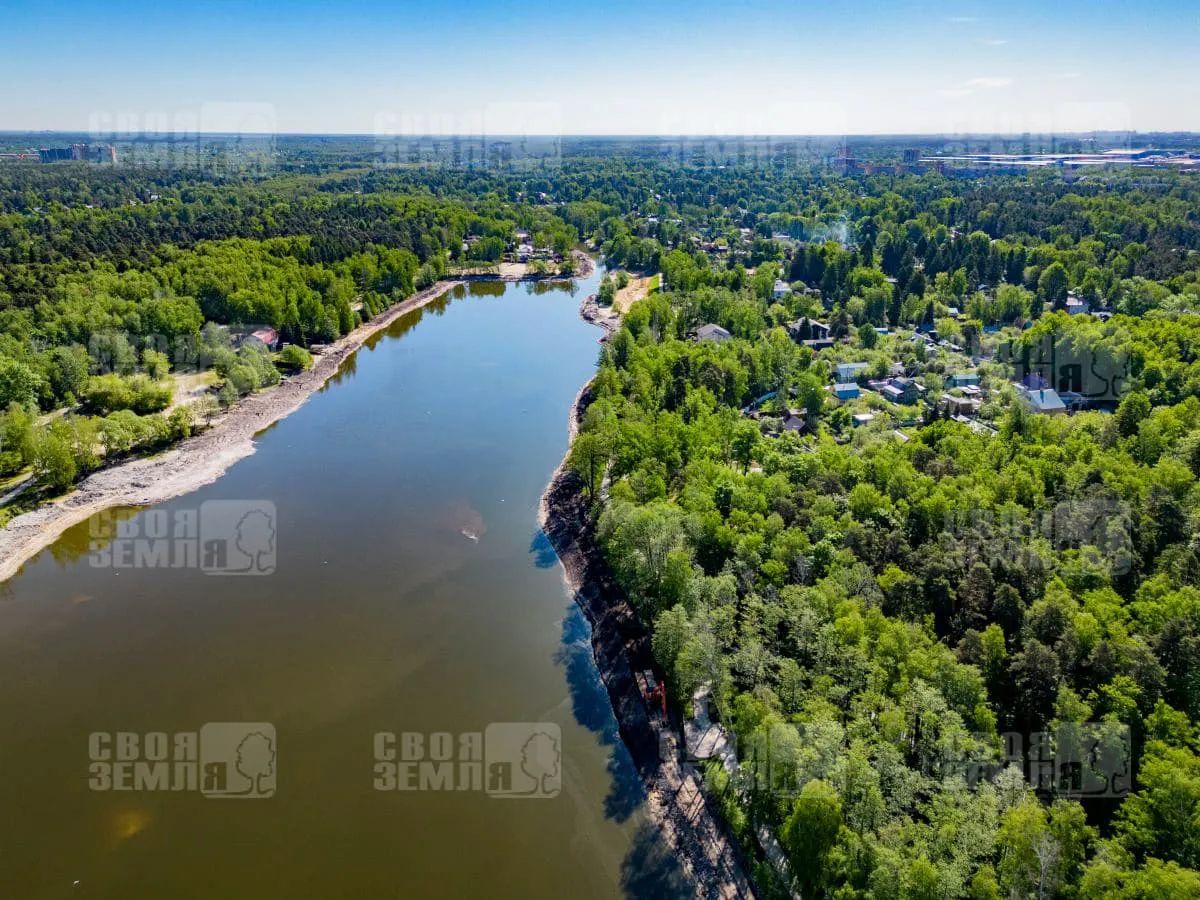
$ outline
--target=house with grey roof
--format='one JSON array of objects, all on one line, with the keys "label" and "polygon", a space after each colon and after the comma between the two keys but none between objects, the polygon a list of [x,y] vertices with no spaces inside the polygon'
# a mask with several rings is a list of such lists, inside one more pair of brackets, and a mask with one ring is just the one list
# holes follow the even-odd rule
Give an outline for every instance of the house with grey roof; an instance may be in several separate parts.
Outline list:
[{"label": "house with grey roof", "polygon": [[1048,387],[1032,387],[1018,386],[1019,394],[1035,413],[1049,415],[1066,414],[1067,406],[1056,390]]},{"label": "house with grey roof", "polygon": [[724,328],[718,325],[709,323],[702,326],[696,331],[696,341],[709,342],[721,343],[732,338],[732,334]]}]

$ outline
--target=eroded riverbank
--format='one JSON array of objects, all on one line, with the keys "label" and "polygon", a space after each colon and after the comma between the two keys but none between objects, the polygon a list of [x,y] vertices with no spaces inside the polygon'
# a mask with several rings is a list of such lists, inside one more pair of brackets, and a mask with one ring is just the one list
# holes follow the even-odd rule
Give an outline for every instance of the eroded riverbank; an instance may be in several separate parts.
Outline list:
[{"label": "eroded riverbank", "polygon": [[[679,723],[648,707],[634,673],[653,671],[661,679],[651,652],[650,635],[609,568],[594,539],[594,523],[584,498],[582,479],[568,469],[566,455],[544,493],[539,508],[539,523],[558,555],[569,590],[590,623],[593,654],[623,737],[646,791],[646,809],[660,839],[666,843],[686,871],[699,898],[754,898],[740,851],[718,819],[701,787],[699,772],[685,760],[677,738]],[[588,296],[580,306],[580,317],[611,334],[620,318],[604,314]],[[569,442],[574,441],[590,399],[590,380],[578,393],[572,405],[568,423]]]}]

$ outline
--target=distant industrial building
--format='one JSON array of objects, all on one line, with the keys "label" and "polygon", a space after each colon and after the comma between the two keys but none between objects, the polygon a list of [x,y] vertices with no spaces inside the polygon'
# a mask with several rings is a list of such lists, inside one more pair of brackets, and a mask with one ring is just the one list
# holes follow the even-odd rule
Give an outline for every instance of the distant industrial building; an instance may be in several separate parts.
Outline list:
[{"label": "distant industrial building", "polygon": [[1016,169],[1020,170],[1053,167],[1068,169],[1100,166],[1104,167],[1171,168],[1188,171],[1200,171],[1200,155],[1177,150],[1144,148],[1140,149],[1112,149],[1091,153],[988,153],[927,157],[922,159],[923,164],[946,167],[949,163],[956,170]]},{"label": "distant industrial building", "polygon": [[117,160],[116,148],[109,144],[97,144],[77,143],[64,148],[41,148],[38,152],[40,162],[45,163],[64,161],[83,161],[87,162],[116,164]]},{"label": "distant industrial building", "polygon": [[72,159],[72,153],[71,148],[43,148],[38,151],[40,161],[43,163],[49,163],[59,161],[68,161]]}]

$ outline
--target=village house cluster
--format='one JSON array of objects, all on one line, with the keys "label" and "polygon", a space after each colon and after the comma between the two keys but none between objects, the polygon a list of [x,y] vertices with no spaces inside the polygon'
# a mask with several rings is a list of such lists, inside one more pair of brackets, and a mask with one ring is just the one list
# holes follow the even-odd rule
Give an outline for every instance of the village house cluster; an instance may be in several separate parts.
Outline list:
[{"label": "village house cluster", "polygon": [[[1100,379],[1099,389],[1091,389],[1099,373],[1087,371],[1084,363],[1047,346],[1014,359],[1011,341],[1030,326],[987,327],[967,341],[958,331],[946,337],[930,324],[908,329],[873,328],[877,339],[868,350],[852,327],[837,335],[834,324],[804,315],[786,326],[794,342],[813,351],[813,371],[824,374],[827,394],[822,416],[837,436],[847,439],[854,429],[869,426],[889,429],[902,441],[910,437],[903,430],[941,418],[954,420],[980,433],[995,433],[997,418],[1010,403],[1022,403],[1034,415],[1064,415],[1087,409],[1113,409],[1121,393],[1121,371]],[[782,401],[775,391],[754,400],[741,412],[759,423],[769,436],[812,431],[807,413],[792,396]],[[720,325],[707,322],[692,333],[695,342],[721,344],[733,339],[733,333]],[[1067,314],[1108,318],[1110,311],[1092,309],[1086,301],[1072,294],[1067,301]],[[950,308],[947,316],[956,327],[966,322],[959,309]],[[775,282],[775,300],[793,290],[784,281]]]}]

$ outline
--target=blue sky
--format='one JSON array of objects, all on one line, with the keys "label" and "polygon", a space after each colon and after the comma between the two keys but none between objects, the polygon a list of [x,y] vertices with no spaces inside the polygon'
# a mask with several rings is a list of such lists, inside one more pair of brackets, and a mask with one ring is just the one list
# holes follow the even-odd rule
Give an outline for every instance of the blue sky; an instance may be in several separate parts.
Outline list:
[{"label": "blue sky", "polygon": [[1200,130],[1200,85],[1196,61],[1200,38],[1200,4],[1193,0],[1014,2],[987,5],[868,0],[847,4],[831,2],[650,2],[502,2],[418,3],[369,1],[347,4],[268,0],[256,3],[120,0],[4,0],[0,13],[0,130],[35,129],[327,132],[369,133],[804,134],[1019,132],[1049,133],[1096,129]]}]

